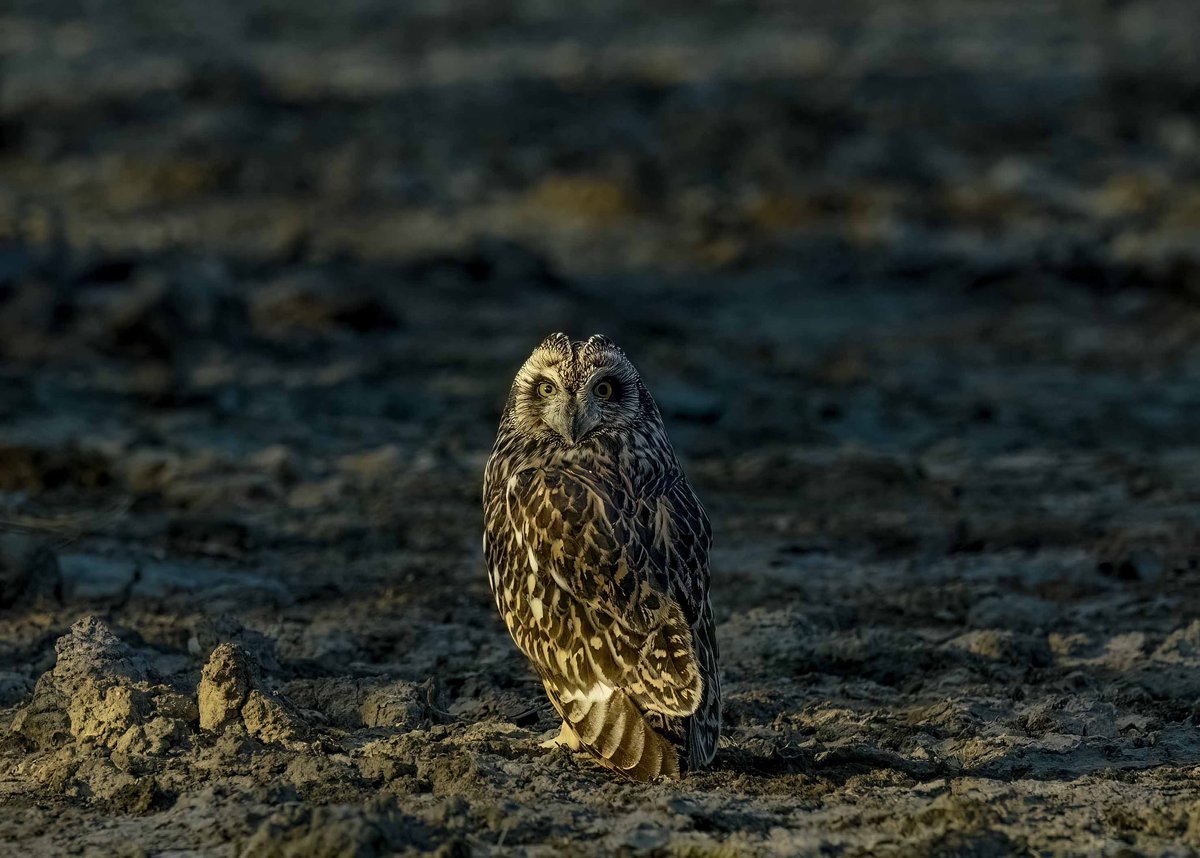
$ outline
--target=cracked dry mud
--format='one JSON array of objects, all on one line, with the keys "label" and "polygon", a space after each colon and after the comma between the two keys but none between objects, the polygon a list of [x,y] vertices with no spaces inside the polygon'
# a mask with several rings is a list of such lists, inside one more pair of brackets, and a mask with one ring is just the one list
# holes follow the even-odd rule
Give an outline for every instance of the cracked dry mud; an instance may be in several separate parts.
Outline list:
[{"label": "cracked dry mud", "polygon": [[[199,856],[440,855],[1188,855],[1200,850],[1200,172],[1200,19],[1187,3],[798,2],[734,10],[727,4],[470,2],[241,4],[220,0],[98,4],[15,0],[0,7],[0,802],[0,853]],[[613,336],[641,367],[716,530],[713,581],[726,691],[726,738],[713,767],[673,784],[635,785],[538,742],[557,726],[539,687],[495,618],[479,551],[481,471],[510,378],[534,343],[556,329]]]}]

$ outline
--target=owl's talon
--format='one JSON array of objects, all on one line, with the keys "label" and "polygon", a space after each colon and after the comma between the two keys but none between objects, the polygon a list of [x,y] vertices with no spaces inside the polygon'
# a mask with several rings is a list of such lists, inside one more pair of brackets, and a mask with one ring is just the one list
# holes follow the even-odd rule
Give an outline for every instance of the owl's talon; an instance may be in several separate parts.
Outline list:
[{"label": "owl's talon", "polygon": [[572,751],[578,750],[581,746],[578,737],[570,727],[564,722],[563,722],[558,733],[550,739],[539,743],[539,747],[552,749],[559,747],[564,747]]}]

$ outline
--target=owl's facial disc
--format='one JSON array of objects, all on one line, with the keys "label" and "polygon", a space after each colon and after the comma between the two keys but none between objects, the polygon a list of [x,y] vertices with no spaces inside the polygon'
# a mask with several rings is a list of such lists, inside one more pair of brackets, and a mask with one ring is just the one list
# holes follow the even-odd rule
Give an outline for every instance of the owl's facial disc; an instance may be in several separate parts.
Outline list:
[{"label": "owl's facial disc", "polygon": [[598,432],[619,433],[638,419],[640,405],[636,393],[638,382],[636,372],[622,353],[603,338],[596,337],[586,343],[572,343],[563,335],[551,335],[537,348],[518,374],[514,387],[515,396],[513,417],[517,425],[525,434],[550,440],[572,447],[585,442]]},{"label": "owl's facial disc", "polygon": [[541,423],[550,429],[569,445],[574,445],[584,435],[583,420],[575,394],[560,384],[549,380],[542,380],[537,383],[534,392],[537,397],[536,406]]},{"label": "owl's facial disc", "polygon": [[600,408],[595,407],[587,390],[573,390],[556,378],[552,381],[547,375],[537,379],[532,388],[533,406],[542,425],[548,428],[568,446],[574,446],[586,438],[599,424],[604,416]]}]

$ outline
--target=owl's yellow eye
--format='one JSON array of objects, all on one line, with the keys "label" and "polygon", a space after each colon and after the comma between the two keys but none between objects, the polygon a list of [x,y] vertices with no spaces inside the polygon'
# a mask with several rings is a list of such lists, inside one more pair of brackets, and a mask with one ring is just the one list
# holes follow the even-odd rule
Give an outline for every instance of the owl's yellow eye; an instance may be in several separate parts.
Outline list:
[{"label": "owl's yellow eye", "polygon": [[536,388],[538,396],[542,398],[548,398],[553,395],[556,391],[555,385],[549,382],[544,381],[539,383]]},{"label": "owl's yellow eye", "polygon": [[601,381],[594,386],[593,391],[595,395],[601,399],[606,400],[611,399],[614,393],[614,387],[612,383],[608,381]]}]

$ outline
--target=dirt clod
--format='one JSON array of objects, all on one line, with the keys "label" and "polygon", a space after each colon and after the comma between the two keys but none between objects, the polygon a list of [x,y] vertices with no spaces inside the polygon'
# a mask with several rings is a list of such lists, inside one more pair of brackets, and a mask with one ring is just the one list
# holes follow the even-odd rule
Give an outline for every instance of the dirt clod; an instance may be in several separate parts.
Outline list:
[{"label": "dirt clod", "polygon": [[79,620],[55,645],[57,659],[54,669],[39,680],[32,700],[13,727],[39,746],[50,746],[63,735],[61,729],[64,714],[70,738],[78,743],[136,752],[161,753],[187,736],[197,715],[194,701],[163,684],[152,682],[151,671],[144,658],[116,637],[104,622],[93,616]]},{"label": "dirt clod", "polygon": [[241,726],[254,738],[267,743],[292,744],[303,740],[308,734],[308,728],[290,701],[266,688],[262,679],[261,668],[247,651],[237,645],[227,643],[219,646],[213,651],[204,667],[198,689],[200,727],[205,730],[219,730],[231,723]]},{"label": "dirt clod", "polygon": [[199,722],[201,729],[208,730],[218,729],[240,717],[242,708],[252,687],[252,662],[245,651],[233,644],[222,644],[213,651],[204,667],[198,693]]}]

